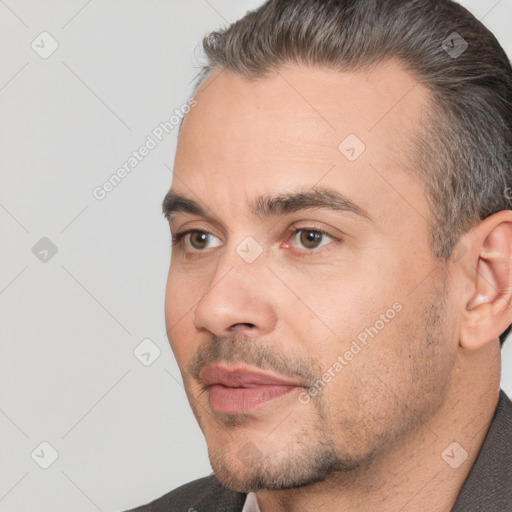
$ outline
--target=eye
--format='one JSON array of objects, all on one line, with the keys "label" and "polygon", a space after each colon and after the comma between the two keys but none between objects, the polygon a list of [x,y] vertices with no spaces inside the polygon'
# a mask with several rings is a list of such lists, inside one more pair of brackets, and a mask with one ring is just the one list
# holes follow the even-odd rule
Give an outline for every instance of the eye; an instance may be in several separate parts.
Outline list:
[{"label": "eye", "polygon": [[179,233],[172,237],[173,246],[180,245],[185,246],[185,250],[199,251],[203,251],[207,249],[221,245],[220,240],[212,234],[206,231],[200,230],[188,230],[183,232]]},{"label": "eye", "polygon": [[316,249],[333,241],[335,239],[327,233],[321,230],[308,228],[296,228],[292,236],[291,240],[296,244],[300,244],[301,248],[310,249]]}]

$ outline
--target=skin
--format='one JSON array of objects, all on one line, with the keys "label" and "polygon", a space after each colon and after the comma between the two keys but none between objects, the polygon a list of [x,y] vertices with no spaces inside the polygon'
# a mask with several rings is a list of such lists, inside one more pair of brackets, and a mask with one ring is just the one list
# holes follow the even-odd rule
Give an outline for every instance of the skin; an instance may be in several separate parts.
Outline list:
[{"label": "skin", "polygon": [[[189,402],[206,439],[213,470],[224,485],[238,491],[256,491],[261,511],[351,510],[355,511],[450,510],[481,447],[498,399],[500,376],[499,336],[512,321],[510,304],[512,228],[512,211],[501,212],[481,222],[462,238],[464,256],[444,263],[432,257],[429,238],[429,205],[422,183],[415,177],[410,142],[420,125],[422,108],[430,101],[427,90],[397,62],[384,62],[365,71],[345,72],[291,65],[265,77],[252,81],[228,71],[213,71],[196,93],[197,106],[187,115],[180,134],[176,156],[172,191],[199,203],[207,216],[178,211],[169,216],[173,235],[188,230],[197,230],[173,245],[166,296],[166,321],[170,343],[180,368]],[[211,361],[237,362],[278,374],[294,375],[304,386],[247,414],[222,414],[214,410],[196,371]],[[321,188],[335,189],[367,212],[369,218],[352,212],[315,208],[260,217],[249,206],[258,198]],[[349,350],[359,334],[382,318],[395,305],[395,315],[337,372],[332,365]],[[349,134],[356,134],[367,149],[352,163],[337,148]],[[454,440],[468,453],[468,459],[454,470],[440,456]],[[264,251],[250,264],[235,249],[250,235]],[[304,404],[303,396],[317,378],[330,381]],[[327,231],[311,247],[304,231],[292,234],[292,229],[319,230]],[[249,450],[253,459],[240,456]],[[488,297],[481,305],[478,296]]]}]

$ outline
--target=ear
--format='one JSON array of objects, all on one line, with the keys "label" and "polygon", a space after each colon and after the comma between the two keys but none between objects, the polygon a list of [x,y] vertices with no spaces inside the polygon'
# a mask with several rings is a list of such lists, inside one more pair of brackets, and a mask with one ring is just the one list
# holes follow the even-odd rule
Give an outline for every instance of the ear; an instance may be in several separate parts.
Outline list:
[{"label": "ear", "polygon": [[497,213],[485,219],[462,240],[468,251],[459,263],[464,266],[463,272],[465,277],[464,296],[460,337],[460,344],[464,349],[472,350],[480,348],[488,343],[498,340],[499,336],[512,322],[512,211],[506,210]]}]

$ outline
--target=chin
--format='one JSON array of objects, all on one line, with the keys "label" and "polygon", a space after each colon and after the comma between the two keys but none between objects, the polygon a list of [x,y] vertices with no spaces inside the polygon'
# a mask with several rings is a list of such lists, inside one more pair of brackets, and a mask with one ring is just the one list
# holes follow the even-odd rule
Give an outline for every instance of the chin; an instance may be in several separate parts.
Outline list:
[{"label": "chin", "polygon": [[324,481],[337,474],[352,471],[360,465],[348,461],[344,461],[326,446],[320,447],[304,446],[299,450],[286,452],[270,450],[265,454],[261,453],[254,444],[249,442],[236,453],[210,451],[210,461],[215,475],[224,486],[234,491],[246,493],[252,491],[293,489],[307,486]]}]

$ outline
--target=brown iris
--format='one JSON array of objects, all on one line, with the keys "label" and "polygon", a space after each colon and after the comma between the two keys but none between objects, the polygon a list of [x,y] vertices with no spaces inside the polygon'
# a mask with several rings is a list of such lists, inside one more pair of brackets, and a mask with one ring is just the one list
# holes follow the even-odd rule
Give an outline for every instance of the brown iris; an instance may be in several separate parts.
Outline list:
[{"label": "brown iris", "polygon": [[316,248],[321,241],[323,236],[323,234],[317,231],[311,230],[302,230],[300,234],[300,242],[305,248],[312,249]]}]

